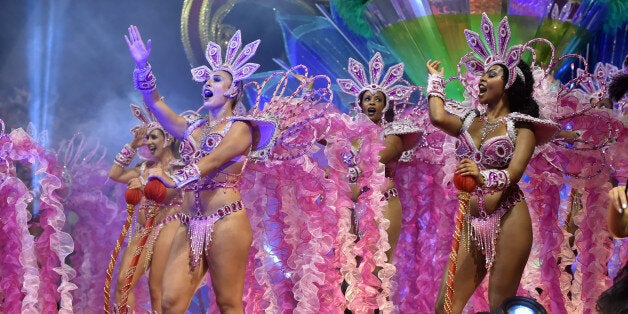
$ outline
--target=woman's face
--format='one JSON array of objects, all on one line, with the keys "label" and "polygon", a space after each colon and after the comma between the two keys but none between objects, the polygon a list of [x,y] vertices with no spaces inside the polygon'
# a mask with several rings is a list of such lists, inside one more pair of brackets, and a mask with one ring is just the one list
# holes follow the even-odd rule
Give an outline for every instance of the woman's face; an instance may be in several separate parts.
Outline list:
[{"label": "woman's face", "polygon": [[363,113],[367,115],[372,122],[379,123],[382,119],[383,115],[383,111],[386,104],[385,95],[380,91],[375,92],[374,94],[367,90],[362,95],[360,99],[360,103],[361,107]]},{"label": "woman's face", "polygon": [[165,139],[164,134],[160,129],[155,129],[146,135],[146,146],[150,152],[153,157],[157,160],[163,156],[165,151],[170,149],[170,145],[165,145]]},{"label": "woman's face", "polygon": [[478,97],[481,104],[496,104],[501,99],[504,94],[505,90],[504,70],[501,66],[497,65],[493,65],[481,76],[479,84],[479,93]]},{"label": "woman's face", "polygon": [[231,85],[232,81],[232,77],[228,72],[220,70],[213,72],[205,83],[202,90],[202,94],[204,99],[203,105],[207,108],[212,108],[221,107],[225,105],[231,98],[225,95],[229,89]]}]

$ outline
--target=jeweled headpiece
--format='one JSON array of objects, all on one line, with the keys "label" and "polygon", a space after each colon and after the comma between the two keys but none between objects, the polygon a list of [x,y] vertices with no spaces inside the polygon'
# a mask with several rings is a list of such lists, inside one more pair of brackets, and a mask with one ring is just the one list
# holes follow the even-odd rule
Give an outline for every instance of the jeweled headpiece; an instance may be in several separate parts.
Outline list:
[{"label": "jeweled headpiece", "polygon": [[464,30],[465,35],[468,45],[472,50],[461,58],[460,62],[466,66],[468,70],[475,75],[480,76],[492,66],[496,64],[504,65],[509,70],[509,77],[505,88],[509,88],[514,82],[518,74],[524,80],[523,72],[516,66],[520,62],[523,49],[523,45],[515,45],[509,48],[508,46],[511,37],[511,33],[507,17],[505,16],[499,24],[497,37],[495,36],[493,24],[486,14],[482,13],[481,30],[486,43],[486,47],[478,33],[467,29]]},{"label": "jeweled headpiece", "polygon": [[612,64],[597,63],[595,69],[591,75],[582,69],[577,69],[577,77],[584,77],[584,79],[580,81],[580,86],[584,93],[588,95],[591,98],[596,98],[600,100],[608,97],[608,86],[613,78],[620,70]]},{"label": "jeweled headpiece", "polygon": [[226,53],[224,63],[221,54],[221,47],[217,44],[210,41],[207,46],[205,55],[210,67],[204,65],[192,69],[191,72],[194,80],[198,82],[205,82],[209,77],[210,73],[221,70],[228,72],[232,75],[232,84],[238,81],[242,81],[252,75],[258,69],[260,65],[256,63],[246,63],[249,59],[253,57],[260,42],[259,39],[248,44],[238,53],[242,43],[240,30],[237,30],[231,39],[230,39],[226,48]]},{"label": "jeweled headpiece", "polygon": [[399,63],[392,66],[388,69],[381,82],[379,81],[384,68],[384,62],[379,52],[377,52],[368,63],[370,77],[370,81],[367,81],[364,65],[352,58],[349,58],[348,67],[348,71],[354,80],[348,79],[337,79],[340,88],[343,92],[356,97],[356,107],[359,103],[359,97],[361,93],[368,90],[372,93],[379,91],[385,94],[388,100],[393,101],[404,99],[412,92],[412,87],[407,85],[397,84],[402,78],[404,71],[404,63]]},{"label": "jeweled headpiece", "polygon": [[[164,147],[170,144],[174,139],[163,127],[156,119],[152,113],[147,108],[143,109],[139,106],[134,104],[130,104],[131,111],[134,117],[141,122],[141,125],[133,127],[131,131],[134,135],[142,125],[147,127],[146,134],[150,134],[153,130],[158,129],[162,131],[164,135]],[[144,158],[148,156],[142,156]]]}]

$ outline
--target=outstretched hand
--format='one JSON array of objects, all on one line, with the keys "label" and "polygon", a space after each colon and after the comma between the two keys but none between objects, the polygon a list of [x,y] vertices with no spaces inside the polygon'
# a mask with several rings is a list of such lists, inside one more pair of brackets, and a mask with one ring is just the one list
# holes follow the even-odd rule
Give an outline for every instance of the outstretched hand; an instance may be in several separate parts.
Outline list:
[{"label": "outstretched hand", "polygon": [[151,40],[149,39],[145,44],[141,37],[138,27],[131,24],[128,29],[128,36],[126,35],[124,36],[129,48],[129,51],[137,66],[141,68],[145,67],[151,50]]},{"label": "outstretched hand", "polygon": [[441,62],[437,60],[433,61],[431,59],[427,61],[426,66],[429,74],[438,74],[443,75],[444,73],[444,68],[441,68],[439,69]]}]

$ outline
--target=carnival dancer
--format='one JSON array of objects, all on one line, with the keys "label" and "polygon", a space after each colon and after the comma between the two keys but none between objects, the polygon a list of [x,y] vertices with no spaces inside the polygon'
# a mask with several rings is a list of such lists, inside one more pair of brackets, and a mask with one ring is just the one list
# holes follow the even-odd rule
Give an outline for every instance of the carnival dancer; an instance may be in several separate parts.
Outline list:
[{"label": "carnival dancer", "polygon": [[[534,151],[534,147],[547,142],[558,132],[559,126],[551,121],[539,119],[539,108],[532,96],[534,82],[529,66],[520,59],[527,46],[517,45],[509,48],[510,30],[506,16],[500,23],[496,34],[489,18],[483,13],[481,29],[488,46],[484,46],[483,39],[475,32],[464,30],[471,51],[460,60],[472,74],[480,77],[477,87],[477,98],[467,99],[469,106],[447,105],[444,90],[443,70],[439,61],[427,61],[428,77],[429,116],[433,124],[448,134],[458,138],[456,152],[459,162],[455,173],[465,176],[472,176],[479,183],[471,198],[465,224],[462,239],[471,242],[457,250],[457,259],[449,260],[448,271],[453,264],[455,272],[445,271],[435,310],[448,313],[461,313],[465,305],[485,275],[489,273],[489,301],[491,309],[495,309],[507,298],[515,295],[532,246],[532,225],[527,205],[518,184]],[[487,107],[474,110],[478,103]],[[454,280],[447,280],[449,275]]]},{"label": "carnival dancer", "polygon": [[[143,198],[137,218],[137,230],[125,250],[121,262],[118,274],[116,287],[114,311],[126,312],[132,312],[135,307],[133,290],[142,275],[150,267],[149,278],[149,286],[152,311],[161,311],[161,286],[166,262],[174,234],[179,224],[176,218],[183,200],[181,190],[168,189],[167,197],[162,203],[158,204]],[[171,173],[181,168],[177,158],[178,142],[157,122],[152,115],[136,105],[131,104],[132,114],[143,124],[132,129],[135,137],[130,144],[126,144],[116,156],[108,177],[116,181],[127,184],[129,189],[143,189],[150,172],[156,169],[165,173]],[[139,149],[143,161],[133,167],[129,167]],[[144,248],[139,246],[141,235],[150,236],[149,241]],[[139,265],[132,265],[133,256],[140,253]],[[155,225],[149,226],[145,225],[147,221],[155,221]],[[118,307],[122,304],[126,304],[129,308],[123,310]],[[104,304],[107,309],[109,304]]]},{"label": "carnival dancer", "polygon": [[[150,51],[150,41],[144,44],[137,27],[131,26],[126,39],[132,56],[136,63],[134,74],[136,86],[150,110],[171,134],[182,140],[180,155],[186,167],[173,174],[154,172],[152,176],[168,186],[184,189],[182,225],[176,233],[166,267],[163,288],[162,309],[164,313],[185,311],[195,291],[205,276],[209,272],[218,307],[222,313],[243,313],[243,293],[248,256],[252,241],[252,227],[243,204],[240,185],[246,161],[250,159],[272,163],[294,159],[309,153],[312,146],[323,135],[310,126],[310,122],[323,116],[323,112],[331,105],[331,85],[327,76],[314,76],[309,79],[315,81],[320,78],[326,83],[324,88],[307,90],[308,83],[302,82],[291,95],[285,96],[291,71],[273,73],[261,84],[250,82],[257,87],[255,105],[247,113],[239,99],[243,96],[243,80],[249,77],[260,65],[247,62],[254,54],[259,44],[259,39],[241,48],[240,31],[236,31],[228,44],[223,62],[220,46],[211,41],[207,46],[206,55],[209,65],[191,69],[194,80],[204,82],[202,93],[204,99],[202,108],[209,112],[205,117],[197,113],[182,116],[173,112],[159,96],[151,67],[147,62]],[[304,272],[304,276],[291,276],[284,281],[312,280],[313,274],[308,271],[313,259],[305,266],[296,268],[294,272]],[[256,247],[254,254],[264,254],[266,247]],[[293,291],[294,299],[302,299],[300,291]],[[272,89],[272,95],[267,98],[261,95]],[[264,239],[256,239],[256,245],[262,243]],[[264,230],[255,229],[262,237]],[[303,69],[307,78],[307,68],[296,66]]]},{"label": "carnival dancer", "polygon": [[[351,147],[342,155],[348,171],[346,176],[349,182],[355,204],[353,211],[353,230],[357,237],[356,242],[368,242],[365,236],[373,224],[376,230],[386,230],[374,235],[382,239],[369,245],[357,247],[377,248],[373,255],[363,253],[358,255],[361,263],[372,263],[376,266],[373,270],[380,279],[382,293],[379,297],[378,304],[380,309],[392,306],[387,299],[391,292],[390,280],[395,271],[392,265],[395,249],[401,229],[402,206],[393,180],[397,162],[404,151],[414,146],[419,130],[414,121],[405,119],[395,119],[402,111],[400,102],[408,99],[415,87],[403,82],[404,64],[400,63],[392,66],[384,74],[384,60],[378,51],[368,63],[369,78],[362,63],[350,58],[347,67],[352,79],[337,79],[341,91],[355,97],[353,123],[359,125],[357,136],[351,139]],[[378,189],[382,196],[374,200],[369,193],[361,195],[371,189]],[[370,178],[363,178],[365,167],[369,167]],[[363,271],[368,269],[358,265],[362,270],[362,276],[370,276]],[[346,278],[350,290],[353,283],[350,278]],[[383,169],[379,171],[380,180],[376,170],[381,165]],[[373,211],[372,215],[365,215],[365,211]],[[375,164],[366,165],[367,161],[374,161]],[[383,257],[380,251],[386,251]]]},{"label": "carnival dancer", "polygon": [[239,30],[231,39],[223,62],[220,46],[212,42],[208,44],[206,56],[210,67],[203,66],[192,69],[192,74],[195,81],[204,83],[202,90],[203,108],[207,110],[207,116],[196,114],[181,116],[172,111],[159,95],[151,66],[147,61],[150,54],[151,41],[143,42],[137,26],[129,26],[129,36],[125,36],[131,55],[136,64],[133,77],[137,88],[142,94],[144,102],[168,132],[176,138],[181,139],[180,156],[186,167],[170,176],[166,173],[154,172],[166,185],[184,189],[182,224],[176,232],[166,266],[163,280],[162,313],[181,313],[187,309],[195,292],[208,272],[211,276],[217,303],[222,313],[243,313],[242,298],[246,265],[252,238],[250,224],[238,190],[238,184],[253,138],[250,124],[230,120],[242,94],[242,80],[250,76],[260,65],[247,62],[255,53],[259,40],[249,43],[240,53],[241,43]]}]

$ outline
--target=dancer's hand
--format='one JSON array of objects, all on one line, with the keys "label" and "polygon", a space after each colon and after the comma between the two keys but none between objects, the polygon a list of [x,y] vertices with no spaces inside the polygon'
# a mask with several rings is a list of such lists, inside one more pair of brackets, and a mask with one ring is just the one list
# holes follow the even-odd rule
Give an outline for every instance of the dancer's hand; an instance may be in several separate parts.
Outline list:
[{"label": "dancer's hand", "polygon": [[429,74],[437,74],[444,75],[444,68],[441,68],[439,69],[441,62],[437,60],[433,61],[431,59],[427,61],[426,66]]},{"label": "dancer's hand", "polygon": [[313,89],[314,83],[314,81],[306,76],[299,74],[294,73],[291,75],[297,79],[297,80],[303,84],[303,83],[307,83],[306,84],[304,87],[304,88],[309,89]]},{"label": "dancer's hand", "polygon": [[144,184],[143,185],[139,177],[135,177],[135,178],[130,179],[128,183],[128,189],[138,189],[143,190]]},{"label": "dancer's hand", "polygon": [[610,205],[614,208],[621,214],[628,209],[628,205],[626,191],[626,186],[617,186],[609,191]]},{"label": "dancer's hand", "polygon": [[124,36],[129,48],[129,52],[139,68],[145,67],[151,50],[151,42],[150,38],[145,45],[137,26],[130,25],[128,29],[129,34]]},{"label": "dancer's hand", "polygon": [[148,126],[143,125],[136,128],[134,132],[134,138],[130,145],[131,145],[132,148],[136,149],[142,146],[146,145],[147,127]]},{"label": "dancer's hand", "polygon": [[572,144],[579,140],[582,134],[580,131],[565,130],[561,130],[558,134],[557,137],[562,139],[566,142],[570,144]]},{"label": "dancer's hand", "polygon": [[482,181],[479,168],[476,163],[469,159],[465,158],[461,160],[456,169],[456,173],[465,176],[470,176],[474,177],[476,181],[479,185]]}]

